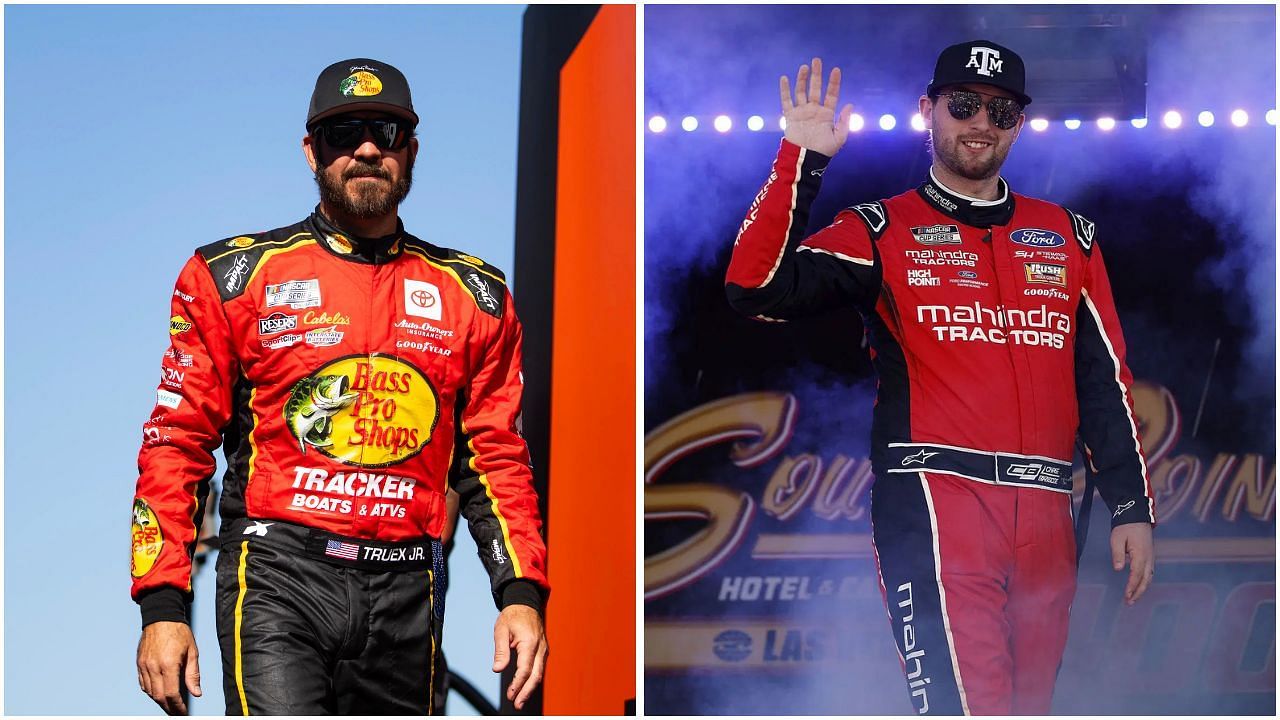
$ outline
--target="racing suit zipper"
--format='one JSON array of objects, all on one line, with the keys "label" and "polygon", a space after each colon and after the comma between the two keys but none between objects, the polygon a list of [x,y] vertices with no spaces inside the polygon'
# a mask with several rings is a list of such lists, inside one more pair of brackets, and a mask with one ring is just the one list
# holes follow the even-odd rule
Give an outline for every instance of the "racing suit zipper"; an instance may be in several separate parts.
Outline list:
[{"label": "racing suit zipper", "polygon": [[[1000,308],[1005,306],[1004,297],[1000,281],[1000,266],[996,254],[997,250],[993,241],[993,230],[989,227],[981,242],[986,243],[991,254],[993,273],[998,305]],[[995,484],[1001,484],[998,450],[993,458],[994,469],[993,476]],[[1014,369],[1014,374],[1016,378],[1016,362],[1006,335],[1005,347],[1009,355],[1010,367]],[[1019,414],[1019,425],[1021,425],[1021,405],[1019,400],[1016,404]],[[1002,312],[1001,317],[1002,323],[1008,313]],[[1017,390],[1017,385],[1015,381],[1015,393]]]}]

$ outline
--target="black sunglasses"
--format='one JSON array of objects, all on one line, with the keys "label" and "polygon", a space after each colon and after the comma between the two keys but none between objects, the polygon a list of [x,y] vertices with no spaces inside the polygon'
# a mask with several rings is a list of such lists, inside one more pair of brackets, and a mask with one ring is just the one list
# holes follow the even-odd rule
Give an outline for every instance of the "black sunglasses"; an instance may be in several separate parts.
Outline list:
[{"label": "black sunglasses", "polygon": [[988,116],[993,125],[1002,130],[1009,130],[1016,126],[1025,108],[1014,99],[1000,96],[993,96],[969,90],[955,90],[938,95],[948,97],[947,107],[952,117],[958,120],[965,120],[975,116],[983,105],[982,96],[990,98],[986,104]]},{"label": "black sunglasses", "polygon": [[382,150],[401,150],[406,146],[411,135],[410,122],[397,118],[380,118],[366,119],[346,117],[339,117],[319,122],[314,130],[319,132],[330,146],[337,149],[354,149],[364,142],[366,127],[371,134],[375,145]]}]

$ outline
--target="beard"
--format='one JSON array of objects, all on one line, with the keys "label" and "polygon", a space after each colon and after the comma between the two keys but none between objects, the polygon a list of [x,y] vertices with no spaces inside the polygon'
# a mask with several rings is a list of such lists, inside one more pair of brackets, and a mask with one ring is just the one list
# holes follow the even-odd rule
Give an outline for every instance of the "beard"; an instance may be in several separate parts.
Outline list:
[{"label": "beard", "polygon": [[955,175],[971,180],[980,181],[997,176],[1009,152],[1010,144],[1002,147],[997,142],[992,145],[992,153],[987,159],[965,158],[963,152],[960,148],[961,142],[960,137],[944,138],[940,144],[935,144],[932,132],[927,139],[929,154]]},{"label": "beard", "polygon": [[[411,188],[413,159],[410,158],[399,181],[392,181],[390,174],[385,169],[352,160],[339,179],[333,179],[325,172],[325,168],[318,164],[314,176],[323,202],[340,212],[355,218],[365,219],[381,217],[395,212],[398,206],[407,196]],[[349,181],[359,177],[373,177],[388,181],[390,185],[364,182],[349,185]]]}]

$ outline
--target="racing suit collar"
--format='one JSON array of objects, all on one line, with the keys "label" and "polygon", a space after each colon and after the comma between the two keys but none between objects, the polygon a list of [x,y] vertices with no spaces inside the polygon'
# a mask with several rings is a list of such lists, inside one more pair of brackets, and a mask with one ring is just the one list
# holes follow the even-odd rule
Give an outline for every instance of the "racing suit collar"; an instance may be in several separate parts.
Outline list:
[{"label": "racing suit collar", "polygon": [[998,178],[1000,198],[990,201],[981,200],[960,194],[948,188],[938,180],[930,167],[929,179],[918,188],[919,195],[930,205],[942,213],[967,225],[983,228],[1006,224],[1011,220],[1014,209],[1014,197],[1003,178]]},{"label": "racing suit collar", "polygon": [[333,254],[343,259],[370,264],[382,264],[396,259],[402,250],[401,238],[404,234],[403,221],[397,218],[397,228],[395,232],[378,238],[367,238],[358,236],[344,230],[321,215],[318,204],[308,220],[320,245]]}]

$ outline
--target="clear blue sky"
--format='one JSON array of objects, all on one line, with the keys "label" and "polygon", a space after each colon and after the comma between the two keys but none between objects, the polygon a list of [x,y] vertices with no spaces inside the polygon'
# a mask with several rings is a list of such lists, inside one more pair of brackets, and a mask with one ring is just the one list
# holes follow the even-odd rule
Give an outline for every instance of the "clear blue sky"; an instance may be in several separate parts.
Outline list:
[{"label": "clear blue sky", "polygon": [[[174,279],[195,247],[224,237],[286,225],[305,217],[317,199],[300,147],[308,99],[318,71],[341,58],[371,56],[392,63],[409,77],[421,123],[415,188],[400,211],[408,230],[433,243],[465,249],[510,272],[512,268],[522,6],[297,6],[6,6],[4,10],[4,421],[4,714],[162,714],[137,687],[134,659],[140,620],[129,592],[129,521],[142,423],[153,407]],[[494,609],[471,537],[463,530],[453,558],[445,637],[448,661],[496,701],[498,683],[490,671]],[[205,695],[191,706],[196,714],[222,714],[221,672],[213,618],[213,570],[211,562],[197,579],[196,623]],[[452,712],[470,708],[455,698]]]}]

